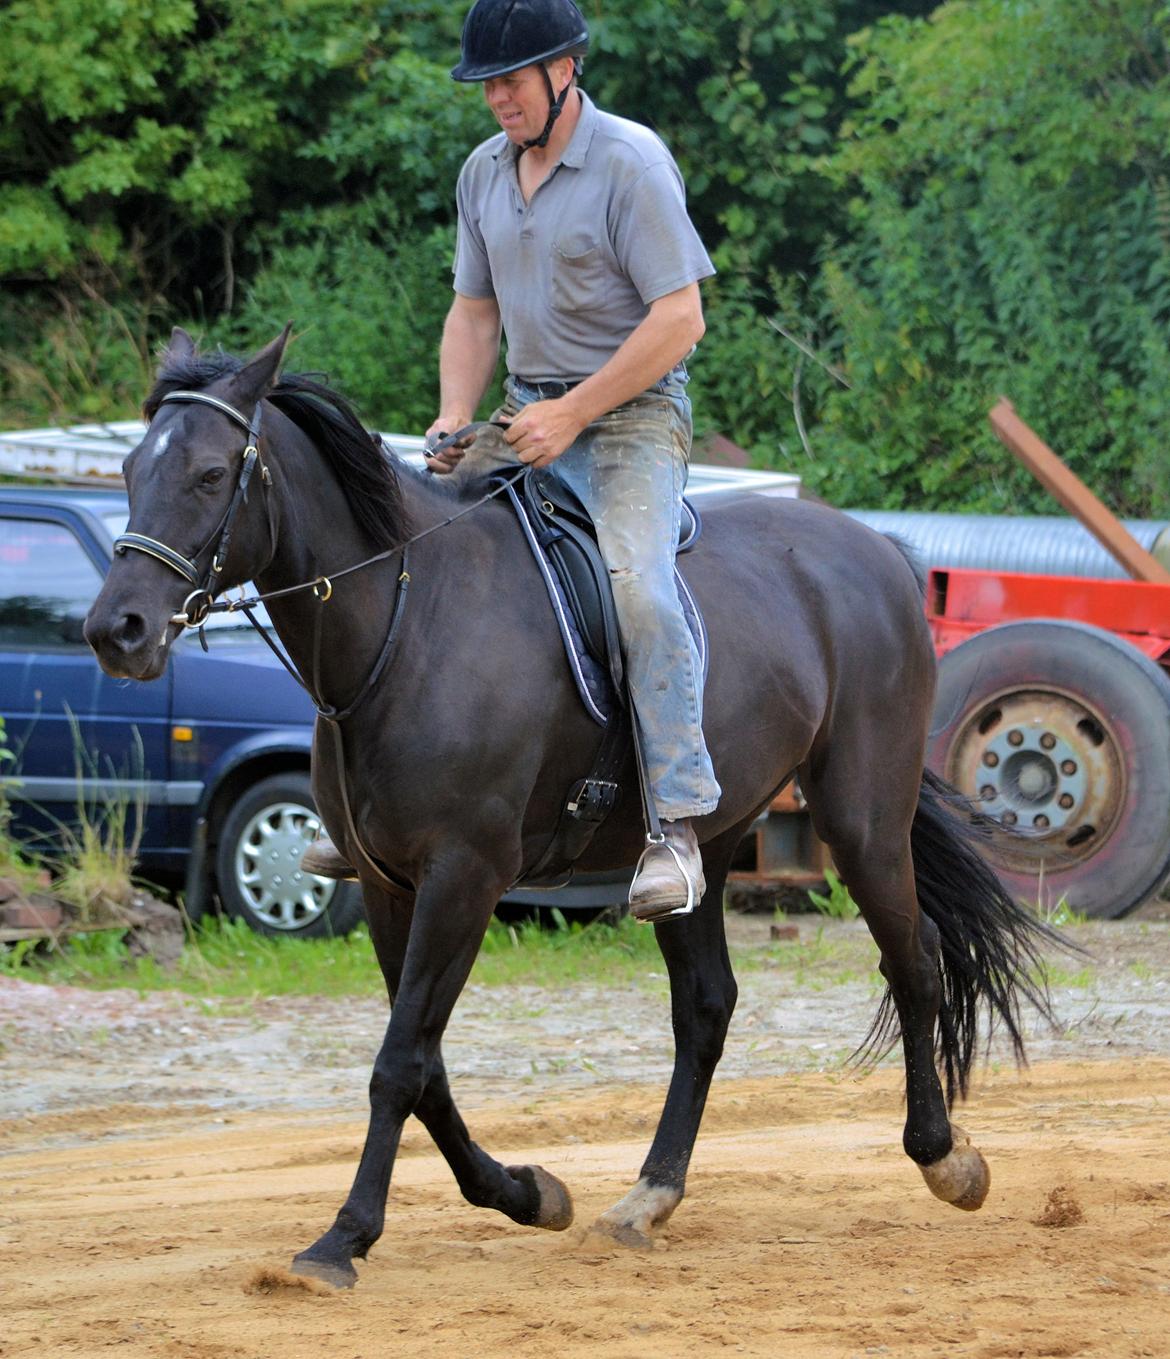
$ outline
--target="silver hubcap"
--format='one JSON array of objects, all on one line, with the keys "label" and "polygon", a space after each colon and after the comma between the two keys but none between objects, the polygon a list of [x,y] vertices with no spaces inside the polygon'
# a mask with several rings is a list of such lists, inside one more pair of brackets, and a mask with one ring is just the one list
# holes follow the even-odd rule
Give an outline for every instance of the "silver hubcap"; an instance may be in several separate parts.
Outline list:
[{"label": "silver hubcap", "polygon": [[1024,873],[1036,872],[1044,863],[1054,870],[1082,861],[1098,851],[1113,829],[1124,800],[1127,779],[1115,737],[1103,718],[1073,695],[1053,690],[1022,690],[998,695],[971,714],[955,735],[944,772],[950,781],[975,800],[982,811],[1014,832],[995,839],[996,859],[1006,867]]},{"label": "silver hubcap", "polygon": [[316,837],[320,824],[316,815],[304,806],[285,802],[263,808],[248,821],[238,841],[234,862],[236,882],[250,911],[268,927],[279,930],[300,930],[310,924],[324,913],[338,886],[334,881],[303,872],[300,866],[301,856]]}]

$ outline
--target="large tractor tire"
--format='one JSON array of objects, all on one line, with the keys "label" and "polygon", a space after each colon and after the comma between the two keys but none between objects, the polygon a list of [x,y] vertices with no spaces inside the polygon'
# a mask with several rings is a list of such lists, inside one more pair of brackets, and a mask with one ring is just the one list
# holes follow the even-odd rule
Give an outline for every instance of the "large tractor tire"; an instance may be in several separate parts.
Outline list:
[{"label": "large tractor tire", "polygon": [[1103,630],[1075,622],[1031,620],[1000,625],[976,635],[943,657],[927,759],[932,768],[975,802],[993,823],[987,854],[1012,894],[1049,912],[1063,902],[1074,911],[1098,918],[1122,917],[1153,896],[1170,875],[1170,677],[1130,644]]}]

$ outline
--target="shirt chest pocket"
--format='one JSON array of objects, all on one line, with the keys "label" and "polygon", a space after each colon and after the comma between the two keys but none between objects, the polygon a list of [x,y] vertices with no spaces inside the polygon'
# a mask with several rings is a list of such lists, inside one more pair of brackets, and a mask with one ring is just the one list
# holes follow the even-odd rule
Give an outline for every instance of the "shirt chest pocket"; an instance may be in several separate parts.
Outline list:
[{"label": "shirt chest pocket", "polygon": [[587,312],[604,308],[608,302],[611,284],[610,266],[601,247],[592,244],[585,238],[570,239],[553,242],[550,255],[551,275],[551,293],[553,304],[558,309],[571,312]]}]

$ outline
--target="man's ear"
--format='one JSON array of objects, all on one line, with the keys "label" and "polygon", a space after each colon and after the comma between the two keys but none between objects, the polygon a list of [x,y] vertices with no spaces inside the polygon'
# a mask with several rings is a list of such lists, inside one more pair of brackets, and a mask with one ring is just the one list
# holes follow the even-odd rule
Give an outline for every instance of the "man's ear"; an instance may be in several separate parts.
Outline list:
[{"label": "man's ear", "polygon": [[245,411],[253,408],[267,393],[275,382],[282,363],[293,323],[289,321],[280,334],[255,356],[231,381],[230,390],[238,407]]}]

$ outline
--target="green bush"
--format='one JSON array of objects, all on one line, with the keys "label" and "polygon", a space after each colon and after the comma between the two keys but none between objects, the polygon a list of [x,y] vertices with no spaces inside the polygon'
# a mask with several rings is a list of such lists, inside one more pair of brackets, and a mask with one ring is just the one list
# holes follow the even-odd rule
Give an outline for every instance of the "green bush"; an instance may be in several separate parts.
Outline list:
[{"label": "green bush", "polygon": [[[656,0],[618,11],[584,0],[594,34],[584,84],[604,106],[658,128],[684,168],[692,212],[721,272],[705,289],[708,333],[692,365],[697,429],[732,437],[760,464],[788,466],[834,503],[1001,511],[1051,509],[1051,502],[989,434],[985,414],[1002,392],[1119,514],[1163,514],[1170,494],[1167,326],[1170,320],[1170,83],[1165,0],[949,0]],[[447,78],[467,0],[416,0],[406,11],[375,0],[322,0],[274,9],[255,0],[64,0],[56,7],[16,0],[0,11],[0,157],[7,172],[0,193],[0,423],[11,426],[131,414],[148,386],[151,350],[177,320],[236,350],[264,342],[290,317],[301,331],[293,363],[327,370],[378,427],[419,431],[434,416],[437,342],[448,303],[454,176],[468,149],[495,129],[478,93]],[[766,327],[773,312],[791,340]]]},{"label": "green bush", "polygon": [[0,298],[0,410],[5,428],[131,418],[142,404],[152,374],[151,339],[162,331],[162,306],[123,294],[116,300],[95,294],[78,298],[62,291],[45,297]]},{"label": "green bush", "polygon": [[1020,413],[1119,514],[1163,513],[1170,497],[1167,327],[1170,314],[1170,71],[1161,6],[1138,0],[1083,7],[1040,0],[967,0],[942,6],[926,21],[890,20],[856,38],[855,115],[828,167],[850,199],[849,231],[827,252],[820,280],[826,342],[853,386],[845,392],[820,379],[817,461],[804,470],[819,491],[838,503],[1019,512],[1052,509],[1052,502],[991,436],[985,414],[1001,393],[1010,396]]},{"label": "green bush", "polygon": [[368,424],[386,431],[421,434],[437,413],[438,342],[451,297],[452,228],[442,227],[387,245],[377,243],[351,222],[342,221],[334,231],[325,220],[314,230],[305,230],[303,242],[276,246],[248,289],[240,309],[216,335],[227,346],[244,352],[269,341],[290,318],[295,324],[295,343],[288,360],[290,370],[324,372],[356,403]]}]

